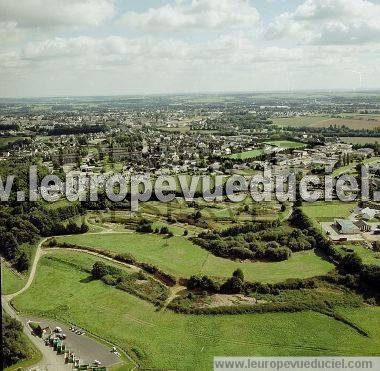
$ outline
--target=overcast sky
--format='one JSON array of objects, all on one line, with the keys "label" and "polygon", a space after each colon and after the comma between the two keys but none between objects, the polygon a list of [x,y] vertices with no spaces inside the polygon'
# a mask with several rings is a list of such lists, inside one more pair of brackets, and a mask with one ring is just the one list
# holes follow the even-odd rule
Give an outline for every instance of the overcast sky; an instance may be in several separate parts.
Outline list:
[{"label": "overcast sky", "polygon": [[380,88],[380,0],[118,0],[0,0],[0,97],[105,95],[193,92],[292,90]]}]

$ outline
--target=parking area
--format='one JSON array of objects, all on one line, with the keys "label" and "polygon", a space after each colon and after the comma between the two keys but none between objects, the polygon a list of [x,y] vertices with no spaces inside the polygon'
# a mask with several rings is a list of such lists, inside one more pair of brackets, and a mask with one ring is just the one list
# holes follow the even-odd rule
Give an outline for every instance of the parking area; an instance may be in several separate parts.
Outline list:
[{"label": "parking area", "polygon": [[[75,358],[80,359],[80,364],[82,365],[86,364],[93,365],[95,361],[99,361],[99,366],[105,367],[109,367],[121,361],[118,355],[112,351],[112,346],[101,343],[86,334],[85,331],[76,327],[77,330],[82,330],[79,332],[84,332],[83,334],[79,334],[72,331],[71,326],[67,326],[52,320],[33,318],[28,318],[28,320],[39,324],[43,328],[49,328],[53,331],[58,327],[62,330],[61,334],[65,334],[66,336],[62,342],[65,346],[66,349],[75,354]],[[62,355],[62,363],[64,363],[64,355]],[[51,352],[54,352],[53,348],[51,346]],[[43,342],[42,338],[40,342]],[[49,348],[49,345],[45,346]]]}]

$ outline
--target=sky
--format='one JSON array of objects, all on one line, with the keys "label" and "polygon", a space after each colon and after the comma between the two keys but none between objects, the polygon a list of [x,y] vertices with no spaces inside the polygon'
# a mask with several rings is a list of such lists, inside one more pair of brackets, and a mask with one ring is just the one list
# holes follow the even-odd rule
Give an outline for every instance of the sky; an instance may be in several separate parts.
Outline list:
[{"label": "sky", "polygon": [[380,0],[139,0],[0,0],[0,97],[78,96],[217,92],[380,89]]}]

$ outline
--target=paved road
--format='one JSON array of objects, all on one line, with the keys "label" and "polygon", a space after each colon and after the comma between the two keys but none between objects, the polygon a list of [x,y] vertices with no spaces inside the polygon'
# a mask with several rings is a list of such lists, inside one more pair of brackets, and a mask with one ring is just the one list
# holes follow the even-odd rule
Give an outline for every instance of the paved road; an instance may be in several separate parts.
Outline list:
[{"label": "paved road", "polygon": [[42,358],[40,362],[34,366],[29,368],[34,370],[61,371],[67,371],[72,369],[72,365],[66,364],[64,363],[63,356],[58,356],[51,348],[44,345],[41,339],[32,335],[26,323],[27,322],[25,318],[19,316],[9,304],[9,302],[2,296],[2,309],[12,317],[20,321],[23,325],[23,330],[25,334],[39,351],[42,353]]},{"label": "paved road", "polygon": [[[41,361],[37,364],[29,369],[33,370],[50,371],[65,371],[72,370],[72,364],[65,364],[64,359],[62,355],[57,355],[50,346],[45,346],[44,342],[39,338],[33,335],[27,323],[28,319],[19,315],[10,304],[11,300],[27,290],[31,285],[35,276],[38,263],[40,258],[43,255],[42,244],[47,240],[45,239],[38,244],[28,280],[25,286],[17,292],[9,295],[2,295],[1,300],[3,310],[12,317],[20,321],[23,325],[23,330],[25,334],[41,353],[42,357]],[[117,356],[110,352],[110,347],[105,346],[86,336],[73,334],[66,326],[50,320],[42,320],[43,323],[53,328],[60,326],[69,338],[65,342],[75,354],[81,358],[81,364],[93,362],[96,359],[102,362],[102,365],[107,366],[120,362],[120,360]]]}]

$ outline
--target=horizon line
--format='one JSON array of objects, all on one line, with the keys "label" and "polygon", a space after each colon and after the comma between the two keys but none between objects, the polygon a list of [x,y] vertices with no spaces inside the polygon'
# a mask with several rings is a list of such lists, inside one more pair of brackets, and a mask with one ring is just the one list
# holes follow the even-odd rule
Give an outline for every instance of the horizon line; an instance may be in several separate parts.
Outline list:
[{"label": "horizon line", "polygon": [[115,98],[120,97],[149,97],[170,96],[213,95],[244,94],[290,94],[288,95],[299,93],[357,93],[380,92],[380,87],[376,88],[370,88],[350,89],[346,88],[328,89],[327,88],[321,89],[312,89],[280,90],[236,90],[214,91],[185,92],[157,93],[152,92],[150,93],[139,93],[115,94],[75,95],[56,95],[24,96],[0,96],[0,100],[10,100],[55,99],[91,98],[100,98],[111,97]]}]

